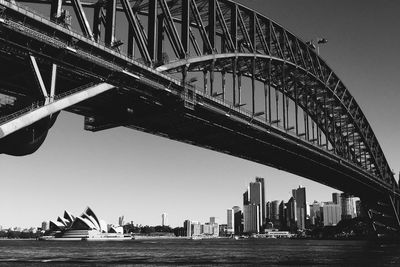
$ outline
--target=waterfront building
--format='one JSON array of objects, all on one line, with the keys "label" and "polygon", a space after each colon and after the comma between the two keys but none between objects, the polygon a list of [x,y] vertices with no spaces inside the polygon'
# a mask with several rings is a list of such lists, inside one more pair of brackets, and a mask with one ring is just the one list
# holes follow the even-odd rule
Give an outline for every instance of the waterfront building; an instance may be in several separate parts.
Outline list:
[{"label": "waterfront building", "polygon": [[355,200],[354,196],[344,193],[342,193],[341,196],[341,201],[342,215],[341,213],[342,220],[347,219],[351,219],[356,217],[356,207]]},{"label": "waterfront building", "polygon": [[232,233],[228,233],[228,225],[226,224],[220,224],[219,227],[219,236],[230,236],[231,234]]},{"label": "waterfront building", "polygon": [[219,224],[217,223],[213,223],[215,224],[211,224],[212,230],[212,235],[215,236],[219,236]]},{"label": "waterfront building", "polygon": [[202,234],[201,229],[201,223],[196,221],[192,221],[191,224],[191,235],[194,236],[198,236]]},{"label": "waterfront building", "polygon": [[271,219],[271,202],[268,201],[266,204],[266,219],[270,221]]},{"label": "waterfront building", "polygon": [[264,178],[260,177],[256,177],[256,179],[255,181],[260,183],[261,185],[261,201],[260,208],[261,206],[260,214],[262,214],[262,219],[261,217],[262,224],[263,226],[266,222],[266,208],[265,203],[266,205],[265,198],[265,183]]},{"label": "waterfront building", "polygon": [[291,232],[295,232],[297,229],[297,209],[296,202],[294,198],[292,196],[286,204],[286,225],[290,230]]},{"label": "waterfront building", "polygon": [[184,231],[185,236],[189,237],[192,236],[191,229],[191,221],[189,220],[185,220],[183,225]]},{"label": "waterfront building", "polygon": [[123,238],[123,226],[115,227],[111,226],[109,229],[106,222],[98,218],[98,217],[89,206],[81,215],[76,217],[65,211],[63,217],[58,217],[56,221],[50,221],[49,226],[51,234],[55,238],[65,239],[70,240],[80,240],[83,238],[96,239],[119,238]]},{"label": "waterfront building", "polygon": [[325,202],[323,206],[323,220],[324,226],[333,226],[337,224],[341,219],[341,215],[342,210],[341,206],[332,202]]},{"label": "waterfront building", "polygon": [[203,226],[203,234],[206,235],[212,235],[213,231],[212,233],[212,227],[209,223],[205,223]]},{"label": "waterfront building", "polygon": [[270,219],[275,229],[280,227],[279,216],[279,206],[280,202],[277,200],[275,200],[271,202],[271,219]]},{"label": "waterfront building", "polygon": [[249,187],[249,204],[256,205],[259,207],[259,211],[258,217],[260,221],[259,220],[259,225],[261,226],[263,222],[262,217],[263,219],[262,206],[262,184],[259,182],[250,182]]},{"label": "waterfront building", "polygon": [[163,226],[167,226],[168,224],[168,217],[167,213],[162,213],[161,218],[162,218],[162,222],[161,225]]},{"label": "waterfront building", "polygon": [[226,231],[228,235],[230,235],[234,234],[235,225],[234,214],[234,210],[232,209],[227,209],[227,227]]},{"label": "waterfront building", "polygon": [[306,191],[305,187],[302,187],[300,185],[297,189],[293,189],[292,192],[294,198],[296,202],[296,207],[297,225],[298,229],[302,230],[306,229],[306,218],[307,212],[306,195]]},{"label": "waterfront building", "polygon": [[234,206],[232,209],[235,211],[234,214],[234,231],[235,235],[241,235],[243,232],[243,214],[239,207],[238,206]]},{"label": "waterfront building", "polygon": [[279,227],[275,227],[281,229],[286,228],[286,206],[284,202],[285,201],[281,201],[279,205]]},{"label": "waterfront building", "polygon": [[249,190],[247,189],[243,194],[243,206],[246,205],[250,204],[249,203]]},{"label": "waterfront building", "polygon": [[332,202],[335,204],[341,205],[341,200],[340,193],[339,193],[335,192],[337,193],[332,193]]},{"label": "waterfront building", "polygon": [[367,217],[367,215],[365,213],[365,209],[363,208],[361,200],[356,200],[356,216],[362,218]]},{"label": "waterfront building", "polygon": [[249,204],[251,205],[245,205],[243,214],[244,220],[244,233],[250,233],[248,234],[255,233],[259,233],[260,228],[259,207],[260,206],[253,204]]},{"label": "waterfront building", "polygon": [[214,224],[217,223],[216,218],[217,217],[210,217],[210,221],[209,219],[210,224]]},{"label": "waterfront building", "polygon": [[309,207],[310,207],[310,221],[311,225],[318,226],[320,226],[322,223],[321,209],[322,206],[321,203],[320,203],[315,200]]}]

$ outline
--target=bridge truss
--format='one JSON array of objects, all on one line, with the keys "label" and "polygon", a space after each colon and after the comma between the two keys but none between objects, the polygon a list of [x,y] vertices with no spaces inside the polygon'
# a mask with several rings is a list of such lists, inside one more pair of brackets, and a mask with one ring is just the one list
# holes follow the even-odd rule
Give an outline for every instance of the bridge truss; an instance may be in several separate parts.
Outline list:
[{"label": "bridge truss", "polygon": [[[358,104],[344,84],[312,47],[274,21],[251,9],[229,0],[34,0],[10,1],[0,0],[0,40],[1,60],[11,67],[2,71],[0,86],[0,139],[0,152],[18,155],[31,153],[39,147],[61,109],[85,115],[85,129],[95,131],[122,125],[150,132],[213,149],[284,169],[355,194],[363,199],[375,228],[396,232],[400,227],[398,213],[400,209],[399,189],[376,136]],[[195,127],[201,121],[212,127],[213,135],[207,139],[193,136],[193,132],[185,136],[156,124],[145,109],[159,110],[158,106],[168,106],[163,115],[173,109],[185,116],[179,121],[196,120]],[[264,142],[297,155],[292,162],[278,163],[257,154],[252,155],[249,147],[231,148],[234,144],[225,144],[220,140],[229,128],[231,132],[242,128],[242,134]],[[356,185],[338,177],[336,181],[327,181],[294,165],[299,165],[300,159],[318,162],[327,161],[323,170],[330,169],[332,180],[337,176],[358,177]],[[30,141],[19,149],[14,148],[22,138]],[[264,138],[270,135],[279,136],[282,140]],[[217,126],[226,130],[218,134]],[[144,107],[142,112],[134,111],[138,107]],[[37,84],[37,90],[32,90],[32,84]],[[186,130],[194,126],[188,123]]]}]

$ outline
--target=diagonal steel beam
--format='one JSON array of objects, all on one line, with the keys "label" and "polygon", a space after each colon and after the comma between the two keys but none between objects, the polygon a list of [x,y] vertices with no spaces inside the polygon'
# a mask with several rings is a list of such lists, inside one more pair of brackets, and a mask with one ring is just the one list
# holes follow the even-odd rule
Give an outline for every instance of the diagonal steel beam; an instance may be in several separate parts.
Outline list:
[{"label": "diagonal steel beam", "polygon": [[222,28],[224,37],[230,51],[233,52],[235,51],[234,44],[232,40],[231,34],[229,32],[228,27],[219,3],[220,2],[216,1],[216,6],[217,16]]},{"label": "diagonal steel beam", "polygon": [[254,53],[255,52],[253,44],[251,40],[242,16],[240,10],[240,8],[238,8],[238,13],[239,25],[243,35],[244,35],[246,42],[250,51],[250,52]]},{"label": "diagonal steel beam", "polygon": [[261,43],[265,53],[268,55],[270,55],[270,53],[266,40],[264,33],[263,33],[261,25],[257,15],[255,17],[256,27],[257,33],[261,41]]},{"label": "diagonal steel beam", "polygon": [[143,57],[145,61],[149,63],[152,62],[151,57],[147,48],[145,41],[145,39],[139,27],[140,27],[136,17],[132,9],[128,0],[120,0],[122,5],[129,24],[130,30],[134,37],[137,44],[142,57]]},{"label": "diagonal steel beam", "polygon": [[68,107],[95,96],[106,91],[113,89],[114,87],[113,85],[106,83],[101,83],[99,84],[93,85],[83,90],[60,99],[53,102],[27,112],[15,117],[4,123],[0,125],[0,139],[5,137],[42,119]]},{"label": "diagonal steel beam", "polygon": [[44,97],[47,98],[48,98],[48,94],[46,88],[41,74],[35,58],[31,54],[30,56],[30,60],[32,67],[33,68],[36,80],[37,81],[40,88]]},{"label": "diagonal steel beam", "polygon": [[183,58],[185,58],[185,50],[180,39],[176,28],[169,8],[166,2],[166,0],[159,0],[161,8],[162,11],[164,15],[164,19],[166,23],[167,32],[168,32],[172,42],[171,42],[174,47],[174,51],[176,51],[178,57],[182,59]]},{"label": "diagonal steel beam", "polygon": [[78,22],[82,31],[84,35],[92,40],[94,40],[92,31],[91,30],[90,25],[88,21],[80,0],[71,0],[72,5],[78,20]]},{"label": "diagonal steel beam", "polygon": [[206,54],[207,53],[212,54],[213,52],[213,47],[211,43],[208,35],[206,31],[206,30],[196,3],[195,0],[189,0],[191,3],[191,9],[194,16],[196,22],[199,28],[200,33],[202,38]]}]

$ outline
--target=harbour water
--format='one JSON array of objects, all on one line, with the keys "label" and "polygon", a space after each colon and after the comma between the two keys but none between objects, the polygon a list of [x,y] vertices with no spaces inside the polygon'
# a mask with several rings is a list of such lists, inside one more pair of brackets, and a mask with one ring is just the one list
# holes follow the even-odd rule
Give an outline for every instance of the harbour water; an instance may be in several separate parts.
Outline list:
[{"label": "harbour water", "polygon": [[55,241],[50,242],[31,240],[0,240],[0,266],[93,266],[129,266],[133,265],[142,266],[270,266],[318,266],[322,265],[335,266],[400,266],[400,244],[365,241],[337,240],[306,240],[284,239],[244,239],[240,240],[224,239],[192,240],[174,239],[167,240],[143,240],[96,242],[72,241],[63,242]]}]

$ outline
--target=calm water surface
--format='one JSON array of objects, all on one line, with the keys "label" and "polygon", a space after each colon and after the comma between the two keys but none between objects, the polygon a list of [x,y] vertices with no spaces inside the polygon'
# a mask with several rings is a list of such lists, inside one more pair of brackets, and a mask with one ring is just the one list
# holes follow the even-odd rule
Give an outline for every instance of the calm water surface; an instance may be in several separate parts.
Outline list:
[{"label": "calm water surface", "polygon": [[231,240],[227,239],[215,239],[213,240],[139,240],[116,242],[49,241],[19,240],[0,240],[0,266],[16,265],[21,266],[106,266],[110,265],[123,266],[140,265],[151,266],[279,266],[318,266],[322,265],[339,266],[400,266],[400,245],[391,243],[381,243],[365,241],[308,240],[262,239]]}]

